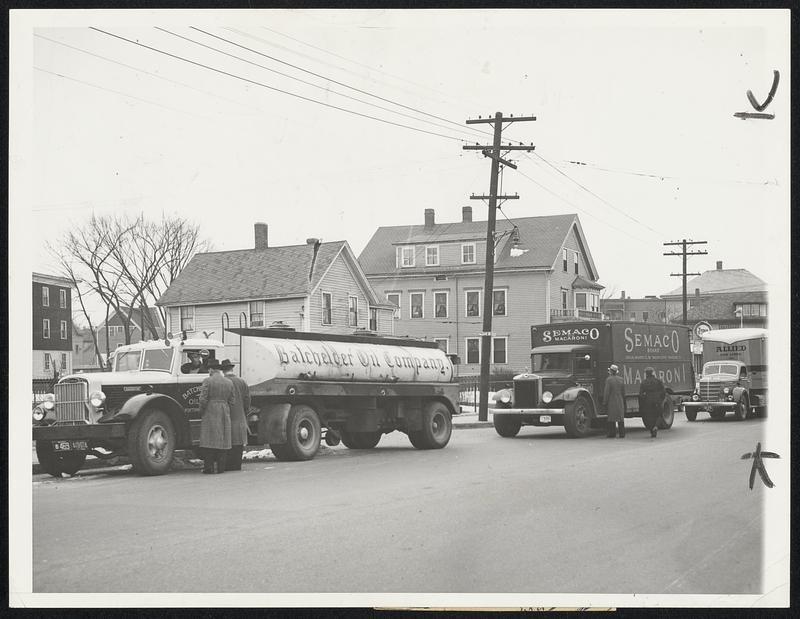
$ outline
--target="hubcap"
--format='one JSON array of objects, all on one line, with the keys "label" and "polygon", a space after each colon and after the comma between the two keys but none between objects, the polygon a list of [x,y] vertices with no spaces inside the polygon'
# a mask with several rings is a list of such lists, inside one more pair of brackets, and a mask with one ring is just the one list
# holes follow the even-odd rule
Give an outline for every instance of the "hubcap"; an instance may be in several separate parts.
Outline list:
[{"label": "hubcap", "polygon": [[579,428],[584,428],[586,421],[586,416],[585,409],[583,405],[578,405],[575,410],[575,414],[576,424]]},{"label": "hubcap", "polygon": [[166,448],[168,444],[167,435],[165,430],[161,425],[156,425],[151,428],[148,437],[148,448],[150,455],[150,457],[156,460],[162,460],[165,456]]},{"label": "hubcap", "polygon": [[432,433],[435,437],[440,438],[445,434],[446,430],[446,424],[444,418],[442,414],[436,414],[432,419],[431,425],[431,429]]},{"label": "hubcap", "polygon": [[303,423],[298,429],[298,439],[303,443],[307,443],[312,433],[309,427],[307,422],[303,422]]}]

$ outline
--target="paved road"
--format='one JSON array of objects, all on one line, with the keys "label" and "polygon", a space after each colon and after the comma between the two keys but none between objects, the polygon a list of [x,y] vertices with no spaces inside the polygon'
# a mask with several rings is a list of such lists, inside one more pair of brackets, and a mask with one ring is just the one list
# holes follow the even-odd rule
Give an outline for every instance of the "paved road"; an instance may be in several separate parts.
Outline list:
[{"label": "paved road", "polygon": [[750,462],[738,459],[763,437],[763,420],[688,423],[680,414],[673,429],[652,440],[636,419],[624,440],[598,436],[580,440],[567,439],[562,429],[525,428],[516,439],[502,439],[491,429],[458,429],[445,450],[417,451],[402,434],[387,435],[376,450],[358,453],[341,447],[307,463],[260,462],[245,464],[245,471],[207,477],[192,469],[154,478],[142,478],[123,471],[58,480],[36,475],[33,494],[34,592],[354,592],[755,593],[760,590],[763,486],[747,488]]}]

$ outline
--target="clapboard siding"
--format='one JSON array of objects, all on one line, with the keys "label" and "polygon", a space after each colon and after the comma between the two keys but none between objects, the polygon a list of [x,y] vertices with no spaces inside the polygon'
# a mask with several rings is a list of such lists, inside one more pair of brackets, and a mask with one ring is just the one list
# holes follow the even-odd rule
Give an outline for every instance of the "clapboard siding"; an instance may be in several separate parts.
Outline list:
[{"label": "clapboard siding", "polygon": [[[551,308],[558,309],[562,307],[561,294],[562,289],[568,290],[568,309],[574,309],[574,296],[572,286],[572,282],[579,276],[591,281],[592,277],[589,273],[585,254],[582,252],[573,226],[569,232],[562,247],[568,250],[568,267],[566,273],[563,268],[563,251],[559,250],[551,280]],[[573,254],[578,252],[578,274],[574,272]]]},{"label": "clapboard siding", "polygon": [[[486,241],[485,240],[446,242],[413,245],[414,249],[415,261],[414,269],[424,268],[434,270],[438,267],[447,267],[462,266],[462,245],[466,243],[474,243],[476,247],[475,252],[475,265],[484,265],[486,257]],[[426,248],[430,246],[439,246],[439,264],[435,266],[426,266]],[[412,245],[404,245],[400,244],[395,246],[395,256],[397,256],[397,247],[409,247]],[[402,270],[411,270],[412,267],[400,267],[398,264],[398,268]]]}]

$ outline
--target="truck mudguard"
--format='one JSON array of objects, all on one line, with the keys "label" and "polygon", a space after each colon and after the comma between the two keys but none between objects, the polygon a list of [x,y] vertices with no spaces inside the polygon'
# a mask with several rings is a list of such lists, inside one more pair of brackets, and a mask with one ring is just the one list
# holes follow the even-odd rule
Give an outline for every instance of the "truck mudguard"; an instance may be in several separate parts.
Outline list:
[{"label": "truck mudguard", "polygon": [[747,393],[747,389],[742,387],[735,387],[732,392],[733,397],[735,402],[740,402]]},{"label": "truck mudguard", "polygon": [[[129,421],[135,419],[142,410],[147,407],[153,405],[173,417],[173,413],[182,413],[183,407],[172,398],[166,395],[158,393],[150,394],[138,394],[126,400],[122,407],[110,420],[115,422],[124,421]],[[179,414],[177,418],[181,418]]]},{"label": "truck mudguard", "polygon": [[582,395],[587,396],[594,405],[594,399],[589,391],[582,387],[569,387],[557,396],[557,400],[562,400],[565,402],[572,402],[576,400],[578,396]]},{"label": "truck mudguard", "polygon": [[260,410],[257,434],[259,443],[264,444],[273,443],[282,444],[287,442],[287,436],[286,429],[289,412],[292,404],[288,403],[272,403],[264,405]]}]

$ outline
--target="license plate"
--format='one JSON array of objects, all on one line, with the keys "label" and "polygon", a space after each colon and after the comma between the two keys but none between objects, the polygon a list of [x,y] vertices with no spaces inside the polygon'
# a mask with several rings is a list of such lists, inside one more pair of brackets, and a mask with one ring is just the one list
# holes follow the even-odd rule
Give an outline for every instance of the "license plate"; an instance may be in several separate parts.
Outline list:
[{"label": "license plate", "polygon": [[551,421],[551,416],[547,415],[540,415],[539,418],[540,423],[550,423]]},{"label": "license plate", "polygon": [[76,441],[54,441],[53,444],[54,451],[88,451],[88,446],[87,441],[83,440]]}]

